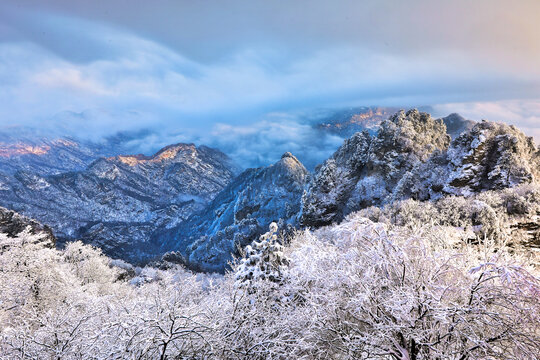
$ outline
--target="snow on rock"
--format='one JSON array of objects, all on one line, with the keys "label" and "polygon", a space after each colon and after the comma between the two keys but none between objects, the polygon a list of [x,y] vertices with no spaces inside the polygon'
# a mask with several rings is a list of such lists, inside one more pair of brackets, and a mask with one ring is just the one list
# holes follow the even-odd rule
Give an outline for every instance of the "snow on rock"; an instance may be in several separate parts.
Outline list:
[{"label": "snow on rock", "polygon": [[448,152],[449,172],[448,184],[444,190],[449,193],[460,194],[464,192],[508,188],[518,184],[531,182],[538,172],[538,158],[536,146],[533,139],[526,136],[515,127],[503,124],[484,121],[479,123],[470,131],[457,138],[452,144]]},{"label": "snow on rock", "polygon": [[238,250],[246,246],[263,234],[272,222],[278,222],[279,227],[285,231],[297,225],[303,189],[309,178],[309,173],[301,163],[290,153],[285,153],[279,161],[267,167],[247,170],[242,173],[228,186],[203,210],[171,230],[157,233],[153,241],[162,244],[162,250],[176,252],[175,256],[167,253],[166,258],[176,258],[191,268],[209,272],[223,272]]},{"label": "snow on rock", "polygon": [[471,196],[472,194],[488,190],[500,190],[531,182],[538,179],[540,167],[539,154],[533,139],[526,136],[515,127],[500,123],[483,121],[478,123],[469,131],[464,133],[454,140],[445,153],[435,155],[428,161],[413,171],[403,186],[409,189],[408,196],[421,200],[436,199],[449,194],[463,196]]},{"label": "snow on rock", "polygon": [[405,113],[401,111],[382,123],[378,133],[372,137],[366,132],[357,133],[345,141],[342,147],[318,168],[303,197],[302,210],[302,225],[317,227],[341,221],[347,214],[371,206],[381,206],[392,202],[411,198],[421,200],[438,199],[446,195],[468,196],[487,190],[498,190],[532,182],[537,179],[540,171],[539,154],[532,138],[526,136],[514,126],[485,121],[473,125],[468,123],[458,129],[457,124],[464,122],[459,119],[445,119],[447,123],[455,124],[455,131],[466,130],[451,142],[442,118],[434,121],[427,113],[411,110]]},{"label": "snow on rock", "polygon": [[[50,228],[41,224],[36,221],[21,215],[13,211],[0,207],[0,234],[4,235],[8,238],[15,238],[22,234],[29,235],[24,238],[30,239],[35,243],[39,243],[46,247],[51,248],[55,247],[56,240]],[[0,245],[0,252],[2,250]]]},{"label": "snow on rock", "polygon": [[445,150],[451,141],[442,120],[434,120],[428,113],[422,113],[417,110],[411,110],[407,112],[400,111],[382,123],[376,136],[372,137],[366,132],[357,133],[345,141],[342,147],[317,169],[313,179],[303,197],[302,212],[302,223],[306,226],[323,226],[342,220],[344,216],[351,212],[368,206],[384,204],[392,199],[396,188],[402,177],[421,162],[425,162],[433,152]]}]

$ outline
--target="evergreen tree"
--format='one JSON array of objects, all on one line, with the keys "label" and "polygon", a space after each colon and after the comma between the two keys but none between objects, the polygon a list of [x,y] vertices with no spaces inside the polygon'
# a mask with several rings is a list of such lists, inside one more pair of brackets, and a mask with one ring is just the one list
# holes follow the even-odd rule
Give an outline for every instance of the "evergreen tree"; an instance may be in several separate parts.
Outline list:
[{"label": "evergreen tree", "polygon": [[280,283],[283,279],[284,273],[288,265],[289,261],[283,254],[283,246],[279,243],[277,234],[278,228],[276,223],[272,222],[269,227],[270,231],[260,236],[259,241],[255,241],[246,247],[245,255],[241,260],[236,273],[236,282],[237,286],[252,286],[256,282],[260,280],[266,280],[275,283]]}]

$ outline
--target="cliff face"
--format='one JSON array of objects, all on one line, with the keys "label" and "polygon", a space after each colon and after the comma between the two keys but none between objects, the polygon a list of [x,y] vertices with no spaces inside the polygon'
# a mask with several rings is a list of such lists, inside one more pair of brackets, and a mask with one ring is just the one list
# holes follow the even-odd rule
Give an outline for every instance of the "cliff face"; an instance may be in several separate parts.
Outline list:
[{"label": "cliff face", "polygon": [[278,162],[266,168],[248,169],[240,175],[215,198],[206,208],[172,230],[155,234],[154,242],[163,244],[162,250],[172,250],[177,252],[167,258],[176,257],[189,266],[198,270],[223,272],[234,254],[267,230],[269,224],[274,221],[279,222],[280,228],[285,229],[297,225],[301,204],[301,197],[304,187],[308,180],[309,174],[303,165],[290,153],[286,153]]},{"label": "cliff face", "polygon": [[519,184],[531,182],[538,174],[538,154],[534,140],[530,137],[526,137],[523,133],[513,126],[483,121],[475,126],[468,132],[457,138],[447,152],[448,168],[448,184],[444,190],[449,193],[465,194],[469,191],[479,191],[491,189],[499,189],[511,187]]}]

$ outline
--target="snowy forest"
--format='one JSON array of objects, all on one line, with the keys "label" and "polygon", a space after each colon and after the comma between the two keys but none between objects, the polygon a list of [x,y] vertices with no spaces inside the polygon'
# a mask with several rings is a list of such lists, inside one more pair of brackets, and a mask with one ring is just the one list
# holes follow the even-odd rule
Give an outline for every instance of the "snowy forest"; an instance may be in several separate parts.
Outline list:
[{"label": "snowy forest", "polygon": [[177,265],[167,269],[134,267],[122,261],[109,259],[97,249],[79,242],[70,243],[64,250],[54,250],[45,232],[24,230],[15,237],[0,236],[0,358],[20,359],[430,359],[537,359],[540,346],[540,282],[538,276],[538,252],[530,251],[518,244],[528,233],[509,226],[515,220],[540,212],[540,186],[529,184],[505,190],[484,192],[472,198],[447,197],[435,202],[403,201],[381,208],[369,208],[350,215],[341,224],[297,232],[288,239],[279,239],[277,224],[271,224],[269,231],[247,248],[225,275],[193,273]]}]

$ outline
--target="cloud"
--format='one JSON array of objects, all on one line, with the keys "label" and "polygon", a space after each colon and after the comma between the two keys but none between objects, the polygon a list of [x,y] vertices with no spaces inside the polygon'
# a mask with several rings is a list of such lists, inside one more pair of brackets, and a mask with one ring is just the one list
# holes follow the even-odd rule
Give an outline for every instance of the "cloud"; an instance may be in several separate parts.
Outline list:
[{"label": "cloud", "polygon": [[521,99],[517,100],[510,100],[486,102],[470,102],[442,104],[433,107],[435,113],[439,115],[457,112],[467,118],[478,121],[483,119],[498,122],[504,122],[516,126],[528,136],[533,136],[538,145],[540,142],[540,100]]},{"label": "cloud", "polygon": [[284,4],[267,1],[194,2],[190,1],[130,2],[123,1],[95,2],[9,0],[0,4],[0,126],[25,125],[92,139],[99,139],[120,132],[146,130],[144,138],[132,138],[133,149],[148,153],[167,142],[185,141],[217,146],[248,166],[265,165],[278,159],[285,150],[295,153],[311,167],[338,146],[341,139],[315,132],[298,114],[307,109],[359,105],[383,105],[408,107],[438,104],[441,112],[469,112],[471,118],[492,117],[522,125],[531,133],[538,133],[538,113],[535,108],[510,105],[509,100],[535,97],[540,91],[540,27],[535,16],[540,10],[540,3],[525,1],[513,5],[501,0],[469,2],[393,1],[313,1],[308,8],[302,1],[291,1]]},{"label": "cloud", "polygon": [[[292,152],[310,171],[327,158],[341,145],[344,139],[313,126],[315,117],[311,117],[306,114],[270,113],[249,124],[239,125],[228,123],[218,123],[213,125],[204,132],[197,129],[182,130],[177,132],[155,129],[121,134],[123,148],[135,153],[153,154],[157,150],[167,145],[180,142],[185,143],[193,142],[199,145],[205,145],[219,149],[227,154],[239,165],[244,168],[267,166],[277,161],[286,152]],[[80,116],[88,118],[101,114],[85,114],[65,114],[69,117]]]},{"label": "cloud", "polygon": [[308,169],[312,170],[324,159],[328,158],[343,142],[342,138],[318,130],[309,124],[302,123],[300,118],[286,114],[270,114],[266,119],[249,125],[239,126],[227,124],[216,124],[210,133],[201,137],[200,141],[223,150],[233,158],[246,166],[253,167],[265,166],[278,160],[287,151],[293,153]]},{"label": "cloud", "polygon": [[[540,36],[537,15],[540,11],[540,3],[535,0],[475,0],[434,1],[428,0],[338,0],[330,2],[323,0],[311,0],[308,5],[302,0],[291,0],[286,3],[262,0],[243,1],[239,0],[220,1],[158,0],[152,2],[120,0],[82,2],[69,0],[7,0],[2,2],[4,22],[11,20],[20,33],[78,60],[104,55],[100,45],[85,40],[87,35],[74,24],[69,38],[60,31],[44,27],[43,13],[63,14],[67,18],[81,18],[128,32],[161,44],[199,62],[217,62],[246,48],[275,48],[291,57],[304,57],[323,48],[349,46],[387,54],[406,54],[442,49],[454,49],[494,62],[526,63],[533,70],[540,57]],[[21,14],[34,13],[34,18],[25,22],[21,20]]]},{"label": "cloud", "polygon": [[[0,91],[4,94],[0,122],[15,115],[20,123],[43,121],[61,111],[81,112],[90,109],[104,109],[111,112],[134,111],[153,114],[162,119],[160,125],[175,127],[191,126],[195,120],[200,127],[227,119],[234,119],[235,123],[248,123],[253,116],[271,112],[302,108],[331,106],[340,103],[355,104],[425,104],[447,101],[462,101],[475,98],[515,96],[537,88],[538,84],[529,79],[525,82],[486,64],[479,66],[462,54],[446,50],[433,51],[428,53],[393,56],[353,47],[332,47],[312,53],[309,57],[300,57],[288,60],[271,50],[242,49],[226,61],[211,64],[197,63],[172,50],[150,40],[80,20],[77,23],[82,32],[91,34],[94,43],[102,39],[120,52],[113,57],[80,63],[68,61],[55,53],[33,42],[0,42],[1,60],[4,66],[0,73]],[[63,29],[74,20],[65,21],[62,16],[56,23]]]}]

